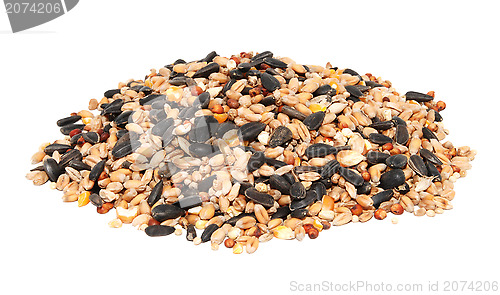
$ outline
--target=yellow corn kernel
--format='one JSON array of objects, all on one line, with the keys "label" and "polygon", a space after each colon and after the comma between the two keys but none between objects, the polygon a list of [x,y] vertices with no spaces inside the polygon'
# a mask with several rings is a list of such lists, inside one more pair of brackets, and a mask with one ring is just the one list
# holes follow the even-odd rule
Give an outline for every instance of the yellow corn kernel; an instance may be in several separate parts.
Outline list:
[{"label": "yellow corn kernel", "polygon": [[217,121],[221,124],[225,122],[227,120],[228,116],[228,114],[227,113],[224,113],[220,114],[213,114],[213,115]]},{"label": "yellow corn kernel", "polygon": [[314,113],[320,111],[326,111],[326,106],[325,106],[318,104],[311,104],[309,107],[310,110]]},{"label": "yellow corn kernel", "polygon": [[171,86],[168,90],[167,88],[166,94],[169,101],[179,102],[182,98],[183,94],[183,92],[182,88],[175,86]]},{"label": "yellow corn kernel", "polygon": [[82,122],[86,125],[90,123],[92,119],[93,118],[86,117],[88,118],[82,118]]},{"label": "yellow corn kernel", "polygon": [[233,250],[233,254],[241,254],[243,251],[243,245],[240,243],[235,243],[235,244],[232,249]]},{"label": "yellow corn kernel", "polygon": [[87,205],[89,202],[90,191],[86,191],[82,193],[78,196],[78,207],[81,207]]},{"label": "yellow corn kernel", "polygon": [[313,223],[313,225],[318,231],[322,231],[323,227],[323,225],[319,220],[315,219]]},{"label": "yellow corn kernel", "polygon": [[207,220],[203,220],[199,219],[201,220],[196,221],[195,226],[197,229],[201,229],[200,230],[205,228],[206,224],[209,221]]}]

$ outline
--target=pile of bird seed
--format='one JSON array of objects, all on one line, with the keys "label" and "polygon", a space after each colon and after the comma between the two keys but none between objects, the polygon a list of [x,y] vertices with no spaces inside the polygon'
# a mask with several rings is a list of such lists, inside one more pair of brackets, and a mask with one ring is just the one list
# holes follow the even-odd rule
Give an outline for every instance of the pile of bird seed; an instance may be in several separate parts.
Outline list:
[{"label": "pile of bird seed", "polygon": [[50,187],[63,192],[63,201],[85,206],[90,202],[101,215],[115,209],[109,227],[121,227],[123,223],[130,223],[150,236],[184,235],[196,245],[210,241],[212,249],[217,250],[222,243],[234,253],[254,253],[260,244],[274,238],[303,240],[307,236],[312,239],[331,227],[377,219],[381,220],[393,213],[392,222],[397,223],[397,216],[405,212],[432,217],[452,208],[454,182],[465,176],[476,153],[467,146],[457,147],[444,139],[449,132],[444,128],[441,113],[446,107],[444,101],[435,101],[433,91],[426,93],[410,91],[402,95],[393,88],[391,82],[368,74],[360,75],[354,70],[334,67],[329,63],[324,66],[299,64],[290,58],[274,56],[271,51],[255,54],[246,51],[226,58],[212,51],[204,59],[188,62],[180,59],[157,70],[153,69],[143,80],[129,80],[106,92],[100,100],[91,99],[88,108],[56,121],[64,138],[42,145],[32,158],[32,164],[39,164],[26,175],[36,186],[51,181]]}]

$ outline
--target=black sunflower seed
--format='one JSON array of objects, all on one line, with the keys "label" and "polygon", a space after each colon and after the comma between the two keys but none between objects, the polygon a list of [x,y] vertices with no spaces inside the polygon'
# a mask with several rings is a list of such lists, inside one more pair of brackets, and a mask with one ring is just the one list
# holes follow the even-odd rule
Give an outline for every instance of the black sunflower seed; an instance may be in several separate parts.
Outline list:
[{"label": "black sunflower seed", "polygon": [[84,132],[86,133],[82,133],[82,136],[85,141],[91,144],[95,144],[99,142],[100,141],[100,137],[98,133],[94,132]]},{"label": "black sunflower seed", "polygon": [[101,161],[94,165],[94,167],[90,170],[89,179],[89,180],[94,181],[94,182],[98,180],[99,177],[104,170],[106,160],[101,160]]},{"label": "black sunflower seed", "polygon": [[423,127],[422,129],[423,137],[429,140],[430,141],[432,140],[430,139],[435,139],[439,141],[439,140],[435,134],[431,130],[426,127]]},{"label": "black sunflower seed", "polygon": [[60,132],[64,135],[69,135],[71,131],[75,129],[79,129],[82,130],[85,126],[85,124],[69,124],[60,128]]},{"label": "black sunflower seed", "polygon": [[380,181],[379,186],[384,189],[391,189],[399,186],[405,183],[405,175],[402,169],[394,169],[383,173],[380,178]]},{"label": "black sunflower seed", "polygon": [[379,122],[375,122],[369,125],[369,127],[373,128],[380,131],[381,130],[387,130],[393,127],[394,125],[392,121],[377,121]]},{"label": "black sunflower seed", "polygon": [[273,55],[274,54],[270,51],[265,51],[260,53],[255,55],[255,56],[251,58],[251,61],[262,60],[263,60],[268,57],[272,57]]},{"label": "black sunflower seed", "polygon": [[73,168],[78,171],[87,170],[91,171],[91,166],[79,160],[74,159],[70,161],[67,166]]},{"label": "black sunflower seed", "polygon": [[419,152],[421,157],[435,165],[439,165],[438,166],[443,164],[441,160],[433,153],[427,149],[422,148]]},{"label": "black sunflower seed", "polygon": [[375,151],[369,151],[366,155],[367,161],[371,164],[385,163],[385,162],[390,155],[391,154]]},{"label": "black sunflower seed", "polygon": [[173,203],[172,204],[172,205],[177,206],[185,210],[196,207],[202,205],[202,200],[200,196],[198,195],[193,195],[189,196],[186,196]]},{"label": "black sunflower seed", "polygon": [[214,148],[212,145],[204,143],[193,143],[189,146],[189,150],[192,155],[200,158],[211,154],[214,152]]},{"label": "black sunflower seed", "polygon": [[64,172],[59,166],[57,162],[52,158],[48,158],[43,161],[43,168],[49,178],[49,180],[53,182],[57,182],[58,177]]},{"label": "black sunflower seed", "polygon": [[293,139],[293,135],[292,131],[288,128],[284,126],[278,126],[271,135],[268,143],[269,147],[274,148],[280,146],[286,147],[291,140]]},{"label": "black sunflower seed", "polygon": [[336,173],[338,172],[340,165],[340,163],[336,160],[332,160],[330,161],[322,167],[320,174],[322,178],[328,179]]},{"label": "black sunflower seed", "polygon": [[427,102],[433,100],[433,97],[429,95],[413,91],[409,91],[404,95],[406,96],[406,100],[414,100],[418,102]]},{"label": "black sunflower seed", "polygon": [[273,207],[274,203],[274,199],[271,195],[257,191],[254,187],[251,187],[245,190],[245,196],[251,200],[262,205],[267,208]]},{"label": "black sunflower seed", "polygon": [[153,188],[150,193],[148,197],[147,202],[150,205],[148,206],[153,206],[154,204],[160,200],[163,190],[163,181],[160,180]]},{"label": "black sunflower seed", "polygon": [[[279,207],[276,211],[271,217],[273,219],[279,218],[284,219],[286,219],[291,212],[289,206],[282,206],[284,207]],[[242,215],[241,213],[240,215]]]},{"label": "black sunflower seed", "polygon": [[250,173],[254,172],[255,171],[261,167],[265,162],[265,157],[264,153],[259,151],[252,154],[247,163],[247,168]]},{"label": "black sunflower seed", "polygon": [[304,125],[311,131],[314,130],[318,130],[321,126],[325,117],[325,112],[321,111],[318,111],[307,116],[303,121]]},{"label": "black sunflower seed", "polygon": [[274,174],[276,175],[271,175],[269,178],[269,184],[272,189],[275,189],[281,192],[281,193],[285,195],[289,195],[290,191],[290,187],[291,185],[283,176]]},{"label": "black sunflower seed", "polygon": [[397,169],[403,169],[406,167],[407,163],[407,158],[405,155],[401,154],[397,154],[388,157],[385,162],[390,168]]},{"label": "black sunflower seed", "polygon": [[301,182],[296,182],[290,187],[289,192],[289,194],[292,199],[301,199],[305,198],[306,194],[306,190],[304,186]]},{"label": "black sunflower seed", "polygon": [[81,119],[81,116],[77,115],[73,116],[71,116],[60,119],[56,121],[57,126],[62,127],[71,124],[75,123]]},{"label": "black sunflower seed", "polygon": [[300,209],[298,209],[291,211],[290,216],[293,218],[303,219],[307,216],[308,212],[308,209],[304,208]]},{"label": "black sunflower seed", "polygon": [[293,211],[299,209],[305,208],[316,201],[317,198],[316,191],[310,190],[306,192],[306,194],[305,198],[292,200],[292,201],[289,206],[290,210]]},{"label": "black sunflower seed", "polygon": [[147,227],[146,226],[145,232],[147,235],[152,237],[165,236],[172,234],[175,230],[175,228],[170,226],[160,225],[151,225]]},{"label": "black sunflower seed", "polygon": [[53,152],[56,151],[61,154],[62,154],[73,148],[69,145],[63,144],[54,143],[49,145],[44,148],[44,153],[50,156],[52,156]]},{"label": "black sunflower seed", "polygon": [[118,125],[126,124],[129,122],[129,118],[133,113],[133,111],[127,111],[123,112],[119,115],[116,117],[115,117],[113,121]]},{"label": "black sunflower seed", "polygon": [[202,233],[201,238],[201,242],[204,243],[210,241],[210,239],[212,235],[219,227],[217,224],[213,223],[206,227]]},{"label": "black sunflower seed", "polygon": [[193,241],[197,236],[195,225],[191,224],[187,226],[186,231],[186,239],[189,241]]},{"label": "black sunflower seed", "polygon": [[331,154],[335,154],[339,151],[336,147],[326,144],[322,143],[316,143],[306,148],[305,153],[306,156],[310,159],[310,158],[319,157],[324,157],[327,155]]},{"label": "black sunflower seed", "polygon": [[159,101],[165,101],[166,103],[166,95],[160,94],[150,94],[139,100],[140,105],[151,105],[156,102]]},{"label": "black sunflower seed", "polygon": [[362,96],[363,96],[363,94],[356,86],[350,85],[346,85],[345,87],[346,91],[350,93],[350,97],[358,98]]},{"label": "black sunflower seed", "polygon": [[356,172],[352,169],[347,168],[340,166],[339,169],[339,174],[347,181],[357,187],[362,185],[364,182],[363,178],[360,174]]},{"label": "black sunflower seed", "polygon": [[274,77],[266,72],[265,72],[261,74],[261,82],[263,87],[270,92],[272,92],[280,88],[280,82]]},{"label": "black sunflower seed", "polygon": [[385,190],[379,193],[378,193],[371,197],[373,201],[373,205],[376,209],[377,208],[379,207],[381,203],[388,201],[393,197],[394,193],[395,192],[391,189],[389,190]]},{"label": "black sunflower seed", "polygon": [[90,202],[95,206],[99,208],[102,207],[102,206],[104,203],[103,199],[96,193],[94,193],[89,196],[89,198]]},{"label": "black sunflower seed", "polygon": [[64,169],[72,160],[82,160],[83,156],[80,151],[76,149],[73,149],[67,152],[62,155],[59,161],[59,166]]},{"label": "black sunflower seed", "polygon": [[169,204],[162,204],[155,206],[151,211],[152,217],[160,223],[168,219],[174,219],[181,216],[185,214],[185,210],[182,209],[176,206]]},{"label": "black sunflower seed", "polygon": [[393,141],[391,138],[385,135],[378,133],[377,133],[374,132],[369,134],[369,140],[374,143],[377,144],[382,145],[386,143],[392,143]]},{"label": "black sunflower seed", "polygon": [[292,119],[297,119],[303,121],[306,117],[306,115],[291,107],[286,105],[284,105],[280,107],[280,111],[288,116]]},{"label": "black sunflower seed", "polygon": [[104,97],[108,98],[112,98],[115,94],[118,94],[122,91],[119,89],[110,89],[112,90],[108,90],[104,92]]},{"label": "black sunflower seed", "polygon": [[398,125],[396,126],[395,141],[398,143],[402,145],[406,145],[406,144],[409,140],[409,134],[406,126],[402,125]]},{"label": "black sunflower seed", "polygon": [[428,176],[433,177],[433,181],[436,181],[441,182],[442,180],[441,174],[440,173],[436,166],[432,163],[428,161],[426,161],[426,167],[428,172]]},{"label": "black sunflower seed", "polygon": [[282,61],[271,57],[268,57],[263,59],[263,62],[268,65],[275,68],[280,68],[285,69],[287,68],[287,64],[286,63]]},{"label": "black sunflower seed", "polygon": [[415,155],[410,156],[408,164],[411,169],[420,176],[426,176],[428,175],[428,171],[426,166],[421,156],[415,154]]},{"label": "black sunflower seed", "polygon": [[216,63],[215,62],[211,62],[206,66],[198,70],[192,77],[193,78],[208,78],[210,74],[217,72],[220,70],[220,66]]},{"label": "black sunflower seed", "polygon": [[238,135],[245,141],[252,141],[265,129],[266,125],[266,124],[259,122],[249,122],[240,127],[238,131]]}]

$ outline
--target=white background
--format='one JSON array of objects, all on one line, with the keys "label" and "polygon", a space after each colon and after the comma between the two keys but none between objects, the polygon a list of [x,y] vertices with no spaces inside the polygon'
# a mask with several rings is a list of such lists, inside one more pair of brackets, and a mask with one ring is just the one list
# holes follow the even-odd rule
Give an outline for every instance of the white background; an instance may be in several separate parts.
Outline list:
[{"label": "white background", "polygon": [[[82,1],[69,13],[51,22],[21,33],[11,34],[6,14],[0,14],[1,156],[1,202],[0,284],[3,294],[167,294],[177,290],[187,294],[284,294],[290,292],[291,280],[303,284],[329,282],[341,284],[360,280],[373,284],[388,283],[420,283],[426,289],[429,281],[438,281],[442,289],[446,280],[499,280],[498,161],[499,84],[498,1],[338,1],[202,1],[97,1]],[[447,109],[442,113],[452,141],[456,146],[469,145],[479,152],[468,176],[457,183],[454,209],[434,218],[403,215],[396,226],[389,219],[361,224],[351,224],[323,232],[317,240],[274,241],[261,245],[254,255],[234,255],[226,248],[213,252],[208,245],[194,246],[181,237],[150,238],[129,226],[113,230],[106,225],[114,214],[99,215],[91,205],[79,209],[75,203],[61,203],[61,193],[47,186],[35,187],[23,177],[30,168],[30,158],[41,143],[61,138],[54,121],[86,107],[90,98],[100,99],[103,92],[130,78],[141,79],[152,68],[158,68],[179,58],[190,60],[202,58],[212,49],[225,56],[241,52],[270,50],[279,56],[288,56],[300,63],[324,65],[329,60],[334,66],[351,68],[361,73],[371,73],[389,80],[401,94],[411,90],[423,92],[435,90],[437,99],[446,101]]]}]

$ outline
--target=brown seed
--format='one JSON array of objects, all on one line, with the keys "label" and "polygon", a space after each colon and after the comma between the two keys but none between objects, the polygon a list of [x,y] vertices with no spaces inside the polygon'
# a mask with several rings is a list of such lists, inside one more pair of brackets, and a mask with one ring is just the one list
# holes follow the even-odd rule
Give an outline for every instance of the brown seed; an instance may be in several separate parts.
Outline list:
[{"label": "brown seed", "polygon": [[374,214],[374,217],[379,220],[382,220],[386,218],[387,216],[387,214],[385,210],[381,209],[377,209]]},{"label": "brown seed", "polygon": [[151,218],[148,222],[148,226],[154,225],[158,225],[161,223],[153,218]]},{"label": "brown seed", "polygon": [[323,226],[323,230],[327,230],[331,228],[331,223],[327,221],[321,221],[321,223]]},{"label": "brown seed", "polygon": [[102,206],[97,208],[97,212],[100,214],[104,214],[108,212],[113,208],[114,204],[109,202],[107,202],[102,205]]},{"label": "brown seed", "polygon": [[360,215],[363,213],[363,209],[360,204],[355,204],[355,205],[351,207],[351,210],[350,208],[352,214],[355,215],[359,216]]},{"label": "brown seed", "polygon": [[228,99],[227,102],[226,102],[229,107],[235,109],[239,108],[240,104],[239,103],[236,99],[230,98],[232,99]]},{"label": "brown seed", "polygon": [[382,150],[387,151],[389,151],[393,149],[393,144],[391,143],[386,143],[382,146]]},{"label": "brown seed", "polygon": [[401,204],[397,203],[395,204],[393,204],[390,209],[392,213],[396,215],[400,215],[403,214],[404,210],[403,206]]},{"label": "brown seed", "polygon": [[235,241],[233,239],[229,238],[227,238],[224,242],[225,247],[227,248],[231,248],[235,245]]},{"label": "brown seed", "polygon": [[312,227],[307,230],[307,233],[310,239],[316,239],[318,237],[319,233],[318,229],[314,228],[316,227]]}]

